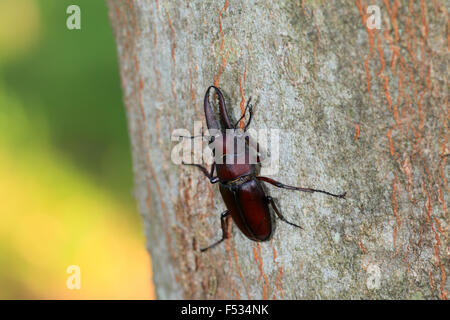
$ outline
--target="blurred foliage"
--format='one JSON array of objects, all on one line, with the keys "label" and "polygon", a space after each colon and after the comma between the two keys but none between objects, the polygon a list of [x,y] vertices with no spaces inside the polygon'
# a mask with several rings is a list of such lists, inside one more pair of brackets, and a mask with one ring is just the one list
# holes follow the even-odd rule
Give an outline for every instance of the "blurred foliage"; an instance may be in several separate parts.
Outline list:
[{"label": "blurred foliage", "polygon": [[[18,34],[10,37],[19,38],[22,32],[32,43],[33,49],[20,54],[21,59],[15,59],[18,53],[13,53],[1,69],[9,89],[13,89],[21,98],[30,116],[45,113],[49,128],[51,141],[59,150],[80,166],[94,175],[98,182],[118,195],[124,194],[127,199],[131,188],[129,147],[119,78],[116,51],[104,1],[100,0],[69,1],[59,0],[42,0],[32,6],[35,13],[27,13],[28,5],[36,1],[5,1],[15,7],[19,16],[10,19],[14,24],[13,28],[6,26],[0,29],[9,30]],[[81,9],[82,30],[67,30],[66,25],[66,8],[75,2]],[[23,16],[39,21],[29,22],[28,34],[16,27],[27,21]],[[2,47],[7,47],[9,43],[3,43]]]},{"label": "blurred foliage", "polygon": [[[140,220],[132,194],[132,170],[125,116],[122,100],[115,45],[108,19],[105,3],[101,0],[68,1],[62,0],[0,0],[0,193],[3,199],[0,205],[0,299],[67,298],[153,298],[150,276],[150,260],[144,246],[145,241]],[[67,30],[66,25],[66,7],[75,3],[81,7],[81,30]],[[68,265],[79,265],[81,269],[81,290],[66,289],[67,269]]]}]

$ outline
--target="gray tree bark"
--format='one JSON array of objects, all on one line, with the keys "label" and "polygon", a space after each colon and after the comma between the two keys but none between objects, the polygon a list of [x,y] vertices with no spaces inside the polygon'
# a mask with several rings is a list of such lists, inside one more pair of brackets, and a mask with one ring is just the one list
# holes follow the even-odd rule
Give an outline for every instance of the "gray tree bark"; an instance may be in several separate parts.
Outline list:
[{"label": "gray tree bark", "polygon": [[[155,288],[159,298],[220,299],[341,299],[446,299],[448,292],[448,132],[449,116],[448,93],[448,2],[439,0],[427,1],[209,1],[108,0],[109,13],[117,44],[124,97],[134,160],[135,193],[145,225],[148,249],[152,258]],[[319,188],[334,192],[347,191],[347,200],[268,187],[286,218],[303,226],[301,230],[278,221],[272,241],[260,243],[249,241],[234,225],[231,239],[204,254],[197,250],[221,238],[219,213],[225,209],[217,189],[196,168],[176,166],[171,160],[171,132],[177,128],[193,129],[194,121],[203,120],[202,101],[206,88],[212,84],[219,85],[236,120],[249,96],[257,100],[253,128],[281,128],[280,171],[274,178],[287,184]],[[373,22],[366,10],[372,3],[380,7],[381,29],[369,29],[367,22]]]}]

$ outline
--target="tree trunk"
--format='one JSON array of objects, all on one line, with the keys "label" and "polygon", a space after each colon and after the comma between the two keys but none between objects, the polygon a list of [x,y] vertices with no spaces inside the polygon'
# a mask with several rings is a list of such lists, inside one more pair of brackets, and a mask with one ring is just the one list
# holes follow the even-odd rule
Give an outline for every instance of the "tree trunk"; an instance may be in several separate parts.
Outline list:
[{"label": "tree trunk", "polygon": [[[198,1],[108,0],[109,13],[117,44],[122,84],[134,160],[135,194],[145,225],[148,249],[152,257],[155,288],[159,299],[342,299],[446,299],[448,290],[448,165],[448,26],[446,1],[290,1]],[[203,99],[207,86],[220,85],[234,119],[238,118],[247,99],[253,96],[256,108],[252,128],[281,128],[279,160],[280,170],[273,178],[287,184],[323,189],[333,192],[347,191],[347,200],[267,186],[287,220],[302,225],[303,231],[277,220],[272,241],[257,243],[249,240],[233,225],[231,239],[204,253],[198,249],[220,239],[220,214],[225,208],[216,185],[212,185],[198,169],[174,164],[171,160],[173,129],[184,128],[193,131],[194,121],[204,121]],[[380,7],[381,29],[372,29],[373,17],[367,10],[372,3]]]}]

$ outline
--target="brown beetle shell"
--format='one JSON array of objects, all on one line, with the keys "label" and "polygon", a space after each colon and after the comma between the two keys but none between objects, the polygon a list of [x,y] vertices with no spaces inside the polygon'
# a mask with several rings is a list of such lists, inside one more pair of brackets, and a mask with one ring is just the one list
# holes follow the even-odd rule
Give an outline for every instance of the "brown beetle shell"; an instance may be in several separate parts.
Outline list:
[{"label": "brown beetle shell", "polygon": [[252,179],[254,180],[249,180],[239,185],[235,185],[231,187],[220,185],[220,191],[226,206],[233,220],[240,230],[250,239],[254,241],[266,241],[270,239],[272,232],[272,225],[270,212],[265,193],[259,181]]}]

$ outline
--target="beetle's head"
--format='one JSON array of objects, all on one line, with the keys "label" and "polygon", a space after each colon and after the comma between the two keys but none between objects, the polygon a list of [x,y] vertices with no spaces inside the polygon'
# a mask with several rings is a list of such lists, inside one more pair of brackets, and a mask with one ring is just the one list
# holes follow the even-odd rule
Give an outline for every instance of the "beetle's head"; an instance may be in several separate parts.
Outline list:
[{"label": "beetle's head", "polygon": [[238,163],[243,164],[256,164],[257,155],[256,150],[249,148],[246,134],[241,130],[228,129],[223,132],[219,130],[210,130],[210,132],[217,133],[212,135],[212,139],[209,146],[213,150],[214,158],[217,164],[234,164]]}]

